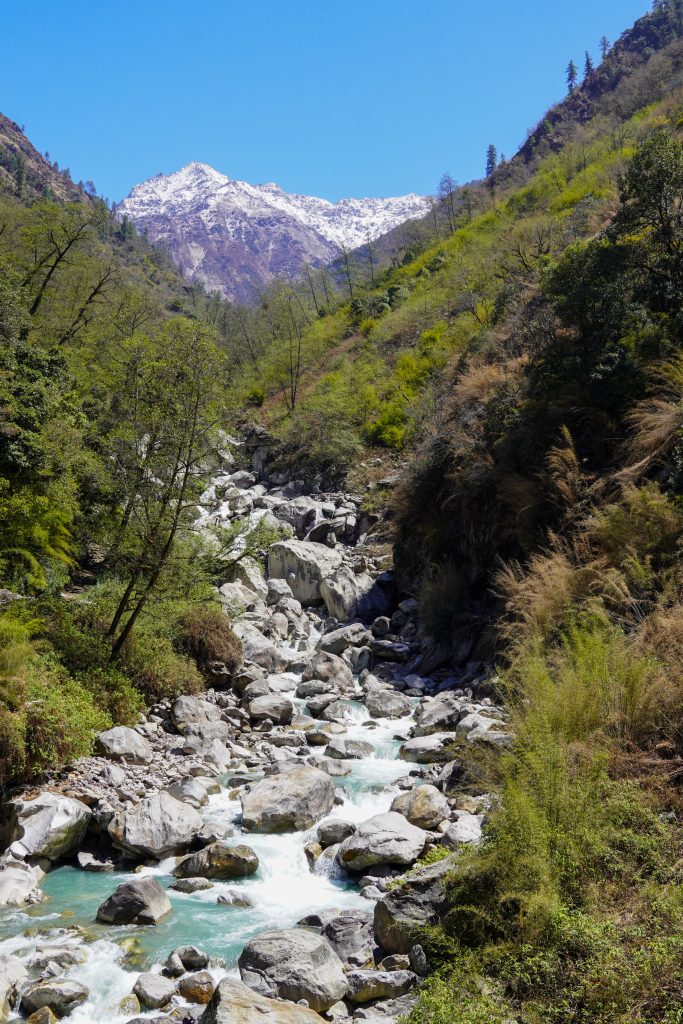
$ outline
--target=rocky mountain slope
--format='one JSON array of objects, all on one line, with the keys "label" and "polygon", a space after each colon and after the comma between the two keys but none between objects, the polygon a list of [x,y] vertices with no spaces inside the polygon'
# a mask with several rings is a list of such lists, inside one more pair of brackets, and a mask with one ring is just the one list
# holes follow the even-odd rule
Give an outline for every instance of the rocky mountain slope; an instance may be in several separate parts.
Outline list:
[{"label": "rocky mountain slope", "polygon": [[154,242],[164,246],[185,275],[233,299],[250,300],[255,289],[279,275],[292,276],[300,272],[305,263],[326,263],[338,256],[341,247],[353,249],[375,239],[409,219],[424,216],[429,206],[429,199],[415,194],[385,199],[343,199],[334,204],[322,198],[288,194],[275,184],[254,185],[231,179],[203,163],[193,162],[171,175],[159,175],[134,187],[118,207],[118,215],[127,217]]}]

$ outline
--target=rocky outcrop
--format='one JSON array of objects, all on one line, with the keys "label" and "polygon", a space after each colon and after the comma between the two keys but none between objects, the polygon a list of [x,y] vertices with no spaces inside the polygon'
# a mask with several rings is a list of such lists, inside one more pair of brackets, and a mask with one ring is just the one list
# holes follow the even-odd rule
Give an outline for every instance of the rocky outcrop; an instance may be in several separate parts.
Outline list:
[{"label": "rocky outcrop", "polygon": [[159,860],[170,854],[182,852],[202,826],[202,819],[194,808],[176,799],[168,793],[162,792],[150,796],[129,808],[122,809],[116,813],[109,824],[108,831],[113,843],[127,854],[137,857],[152,857]]},{"label": "rocky outcrop", "polygon": [[123,883],[102,903],[97,912],[97,920],[106,923],[118,925],[130,924],[141,925],[154,925],[172,910],[171,903],[165,891],[156,878],[146,877]]},{"label": "rocky outcrop", "polygon": [[290,929],[261,934],[246,945],[239,958],[238,964],[242,981],[263,996],[283,998],[295,1002],[304,999],[310,1008],[322,1013],[345,996],[347,985],[341,962],[326,938],[303,929]]},{"label": "rocky outcrop", "polygon": [[270,547],[268,555],[268,573],[271,577],[285,579],[290,585],[294,597],[304,606],[317,604],[322,600],[320,583],[341,565],[342,557],[340,553],[321,544],[296,540],[292,539],[275,543]]},{"label": "rocky outcrop", "polygon": [[10,805],[11,822],[10,837],[14,856],[46,858],[54,861],[74,851],[81,843],[91,818],[91,811],[80,801],[49,792],[43,792],[33,799],[14,800]]},{"label": "rocky outcrop", "polygon": [[418,938],[420,930],[427,925],[436,923],[446,907],[446,877],[455,864],[455,854],[427,867],[413,873],[400,884],[376,903],[374,913],[374,930],[379,943],[388,953],[409,953]]},{"label": "rocky outcrop", "polygon": [[337,853],[337,858],[340,864],[350,870],[359,871],[374,865],[386,864],[407,865],[413,864],[422,853],[427,837],[423,830],[410,824],[402,814],[389,812],[376,815],[359,825],[357,831],[342,842]]},{"label": "rocky outcrop", "polygon": [[335,788],[329,776],[318,769],[306,766],[297,766],[281,774],[266,778],[254,785],[242,798],[242,824],[245,831],[280,832],[307,829],[329,813],[334,804]]},{"label": "rocky outcrop", "polygon": [[219,983],[209,1004],[200,1018],[199,1024],[320,1024],[320,1017],[316,1012],[303,1006],[264,997],[234,978],[225,978]]}]

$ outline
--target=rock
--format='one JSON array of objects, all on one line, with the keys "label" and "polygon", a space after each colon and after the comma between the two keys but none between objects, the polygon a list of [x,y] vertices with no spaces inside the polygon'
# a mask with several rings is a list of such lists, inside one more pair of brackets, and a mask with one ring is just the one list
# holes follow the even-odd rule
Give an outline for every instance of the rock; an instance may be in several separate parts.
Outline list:
[{"label": "rock", "polygon": [[231,845],[224,841],[217,841],[195,853],[191,854],[179,863],[174,870],[176,877],[185,878],[198,877],[227,880],[250,876],[258,869],[259,861],[253,850],[245,845]]},{"label": "rock", "polygon": [[188,974],[181,978],[178,984],[178,990],[180,995],[191,1003],[204,1004],[208,1004],[212,997],[216,988],[216,983],[210,973],[206,970],[191,974]]},{"label": "rock", "polygon": [[0,906],[20,906],[27,902],[40,902],[42,898],[38,884],[44,872],[38,868],[6,855],[0,863]]},{"label": "rock", "polygon": [[364,1003],[378,999],[389,999],[398,997],[406,993],[415,985],[417,978],[411,970],[398,970],[391,971],[373,970],[356,970],[348,972],[347,977],[348,989],[347,998],[354,1003]]},{"label": "rock", "polygon": [[380,595],[373,595],[376,586],[371,576],[366,573],[356,575],[348,568],[344,566],[335,571],[327,574],[320,586],[320,592],[328,613],[341,622],[346,622],[355,617],[368,621],[375,617],[376,611],[373,615],[375,600]]},{"label": "rock", "polygon": [[164,964],[163,971],[164,975],[171,978],[177,978],[184,974],[186,969],[176,952],[172,951],[167,958]]},{"label": "rock", "polygon": [[46,1006],[32,1013],[27,1019],[27,1024],[56,1024],[57,1018],[49,1007]]},{"label": "rock", "polygon": [[369,632],[362,623],[354,623],[338,628],[323,635],[317,646],[322,652],[340,655],[350,647],[364,647],[369,638]]},{"label": "rock", "polygon": [[265,601],[268,595],[269,589],[260,567],[254,559],[247,557],[239,560],[232,569],[232,577],[231,582],[238,582],[258,596],[261,600]]},{"label": "rock", "polygon": [[78,866],[81,870],[96,873],[102,873],[114,871],[114,865],[113,861],[108,859],[104,860],[100,859],[90,852],[86,851],[79,851],[75,858]]},{"label": "rock", "polygon": [[68,1016],[73,1010],[87,1000],[89,993],[87,987],[76,981],[65,979],[41,979],[21,990],[21,1009],[27,1015],[46,1007],[53,1011],[57,1018]]},{"label": "rock", "polygon": [[386,689],[372,689],[365,695],[365,704],[370,715],[374,718],[397,718],[402,717],[410,713],[410,703],[407,698],[396,692]]},{"label": "rock", "polygon": [[391,805],[391,811],[395,811],[405,816],[410,823],[420,828],[427,830],[435,829],[443,820],[448,818],[450,814],[448,802],[444,796],[433,785],[420,785],[407,792],[396,796]]},{"label": "rock", "polygon": [[200,1019],[199,1024],[320,1024],[321,1019],[317,1013],[306,1007],[263,997],[241,982],[233,978],[224,978],[218,985],[210,1002]]},{"label": "rock", "polygon": [[321,824],[318,828],[317,833],[318,840],[322,847],[325,848],[341,842],[356,831],[356,825],[339,819]]},{"label": "rock", "polygon": [[347,910],[335,916],[324,924],[322,934],[330,943],[335,952],[342,962],[363,965],[372,959],[374,946],[373,927],[373,915],[371,911]]},{"label": "rock", "polygon": [[102,903],[97,912],[97,921],[118,925],[126,924],[147,925],[154,925],[172,910],[171,903],[165,891],[156,878],[150,876],[123,883]]},{"label": "rock", "polygon": [[109,835],[116,846],[133,855],[161,859],[169,855],[183,851],[197,832],[202,829],[202,819],[194,808],[174,798],[170,793],[160,792],[147,797],[131,807],[122,809],[115,814],[108,827]]},{"label": "rock", "polygon": [[369,743],[360,740],[346,739],[342,737],[338,737],[331,740],[328,744],[325,751],[325,756],[337,759],[362,759],[371,756],[374,752],[374,747]]},{"label": "rock", "polygon": [[285,697],[273,694],[260,696],[251,701],[248,708],[249,716],[256,721],[268,719],[278,724],[290,724],[294,714],[294,706],[290,700]]},{"label": "rock", "polygon": [[19,845],[13,847],[13,851],[21,848],[21,856],[46,858],[53,861],[67,855],[79,846],[84,836],[92,815],[88,807],[80,801],[45,791],[33,799],[18,799],[10,802],[10,843]]},{"label": "rock", "polygon": [[95,742],[95,752],[103,756],[116,761],[124,761],[131,764],[148,764],[153,758],[153,749],[149,742],[139,733],[133,729],[123,726],[118,726],[97,735]]},{"label": "rock", "polygon": [[321,591],[321,582],[341,565],[342,555],[322,544],[291,539],[278,542],[270,546],[268,553],[268,576],[288,580],[294,597],[304,606],[316,604],[322,600]]},{"label": "rock", "polygon": [[370,650],[376,657],[384,661],[388,661],[402,663],[408,661],[412,652],[411,644],[385,639],[377,639],[373,638],[369,643]]},{"label": "rock", "polygon": [[426,954],[422,945],[418,944],[411,947],[408,956],[410,966],[414,973],[419,977],[426,977],[429,972],[429,967]]},{"label": "rock", "polygon": [[167,1005],[174,996],[176,989],[174,982],[161,974],[149,973],[141,973],[138,978],[132,992],[137,996],[142,1007],[149,1009],[158,1009]]},{"label": "rock", "polygon": [[189,894],[214,888],[213,883],[204,878],[192,877],[178,879],[170,888],[182,893]]},{"label": "rock", "polygon": [[177,947],[172,951],[179,959],[185,968],[190,971],[199,971],[209,966],[209,958],[207,954],[191,944],[185,946]]},{"label": "rock", "polygon": [[319,1012],[326,1010],[345,995],[347,986],[340,959],[324,937],[303,929],[289,929],[264,933],[248,942],[239,957],[238,964],[242,980],[261,995],[293,1001],[305,999],[309,1007]]},{"label": "rock", "polygon": [[6,1021],[20,987],[28,976],[28,972],[17,957],[10,954],[0,953],[0,1021]]},{"label": "rock", "polygon": [[346,691],[352,693],[354,689],[353,675],[348,665],[339,657],[333,654],[319,651],[311,660],[302,674],[302,681],[306,682],[314,679],[328,681],[340,692]]},{"label": "rock", "polygon": [[173,723],[181,734],[185,732],[188,725],[220,720],[221,716],[220,710],[217,706],[195,696],[184,695],[177,698],[173,705],[171,713]]},{"label": "rock", "polygon": [[437,778],[437,785],[446,796],[453,796],[457,794],[466,776],[466,767],[462,760],[457,759],[447,763],[441,770]]},{"label": "rock", "polygon": [[313,698],[317,696],[333,694],[335,690],[334,683],[328,680],[316,679],[311,679],[298,685],[295,692],[296,697],[303,699]]},{"label": "rock", "polygon": [[389,953],[410,953],[421,930],[428,925],[435,924],[447,908],[446,877],[455,864],[458,855],[454,854],[436,863],[422,868],[405,878],[401,884],[382,897],[375,905],[374,916],[375,935],[382,948]]},{"label": "rock", "polygon": [[431,764],[439,761],[445,748],[454,742],[454,736],[450,733],[437,733],[422,737],[415,737],[406,741],[400,748],[400,758],[406,761],[421,764]]},{"label": "rock", "polygon": [[278,832],[308,829],[333,809],[336,792],[334,784],[328,775],[314,767],[298,766],[288,771],[259,781],[242,797],[242,824],[245,831]]},{"label": "rock", "polygon": [[479,845],[483,840],[482,828],[484,816],[480,814],[473,814],[465,812],[458,812],[458,819],[450,825],[441,840],[442,845],[455,851],[464,845]]},{"label": "rock", "polygon": [[293,594],[290,585],[283,579],[269,579],[267,582],[267,593],[266,604],[269,606],[277,605],[281,600],[286,599],[293,598]]},{"label": "rock", "polygon": [[316,523],[321,514],[321,505],[312,498],[307,496],[301,496],[279,506],[275,512],[277,518],[286,522],[292,527],[299,538],[303,538]]},{"label": "rock", "polygon": [[409,970],[411,966],[409,956],[404,954],[391,954],[383,959],[379,965],[379,969],[384,971]]},{"label": "rock", "polygon": [[462,699],[449,692],[445,692],[432,699],[422,706],[417,716],[414,732],[414,736],[424,736],[440,732],[454,731],[463,714]]},{"label": "rock", "polygon": [[166,791],[176,799],[183,803],[188,804],[196,809],[206,805],[208,801],[208,793],[205,785],[194,777],[189,776],[179,780],[168,787]]},{"label": "rock", "polygon": [[289,659],[286,654],[271,641],[252,623],[242,619],[234,624],[234,632],[242,641],[245,661],[261,667],[269,673],[277,673],[286,670],[289,664]]},{"label": "rock", "polygon": [[355,833],[342,842],[337,853],[337,858],[340,864],[350,870],[359,871],[376,864],[387,864],[410,865],[422,854],[427,838],[425,831],[410,824],[401,814],[391,812],[375,815],[361,824]]},{"label": "rock", "polygon": [[217,899],[217,905],[230,906],[242,908],[249,908],[253,907],[253,901],[241,893],[231,891],[220,894]]}]

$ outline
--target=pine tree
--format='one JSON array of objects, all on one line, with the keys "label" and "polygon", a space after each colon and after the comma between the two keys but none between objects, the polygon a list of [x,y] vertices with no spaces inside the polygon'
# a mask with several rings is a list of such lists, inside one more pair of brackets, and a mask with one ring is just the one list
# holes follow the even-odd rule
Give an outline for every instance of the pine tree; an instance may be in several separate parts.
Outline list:
[{"label": "pine tree", "polygon": [[21,153],[16,153],[14,163],[14,170],[17,196],[22,197],[23,195],[26,178],[26,164],[25,159]]},{"label": "pine tree", "polygon": [[491,178],[498,165],[498,156],[496,146],[490,143],[487,150],[486,161],[486,178],[489,179]]},{"label": "pine tree", "polygon": [[585,53],[584,77],[584,81],[588,78],[593,71],[594,67],[593,60],[588,50]]},{"label": "pine tree", "polygon": [[573,94],[576,88],[578,80],[578,72],[575,64],[573,60],[570,60],[566,73],[566,77],[569,95]]},{"label": "pine tree", "polygon": [[599,43],[601,52],[602,60],[604,61],[609,53],[611,46],[609,39],[604,35],[603,35]]}]

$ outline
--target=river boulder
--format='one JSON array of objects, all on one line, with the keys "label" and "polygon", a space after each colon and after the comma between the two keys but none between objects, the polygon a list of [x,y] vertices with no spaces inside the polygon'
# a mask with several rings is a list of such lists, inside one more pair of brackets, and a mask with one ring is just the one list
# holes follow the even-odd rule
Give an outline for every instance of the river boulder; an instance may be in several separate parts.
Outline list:
[{"label": "river boulder", "polygon": [[95,739],[95,752],[106,758],[117,761],[124,761],[131,764],[145,764],[151,762],[153,755],[153,749],[147,739],[135,730],[124,726],[118,726],[100,733]]},{"label": "river boulder", "polygon": [[164,889],[155,877],[149,876],[123,883],[99,906],[97,913],[97,920],[106,923],[118,925],[130,924],[143,925],[154,925],[172,910],[171,903]]},{"label": "river boulder", "polygon": [[313,1010],[296,1004],[263,997],[239,980],[229,977],[223,979],[218,985],[211,1000],[200,1018],[199,1024],[320,1024],[321,1017]]},{"label": "river boulder", "polygon": [[167,792],[160,792],[149,796],[131,807],[119,810],[113,817],[108,827],[109,834],[114,844],[124,851],[137,857],[152,857],[159,860],[171,854],[182,852],[202,827],[202,819],[196,810],[188,804],[181,802]]},{"label": "river boulder", "polygon": [[21,997],[21,1009],[27,1015],[35,1012],[45,1007],[53,1011],[57,1018],[68,1016],[74,1009],[86,1001],[89,995],[89,991],[87,987],[76,981],[62,978],[55,979],[45,978],[37,981],[22,990]]},{"label": "river boulder", "polygon": [[450,816],[450,808],[447,800],[434,785],[418,785],[412,789],[395,797],[391,805],[391,811],[395,811],[405,816],[410,823],[420,828],[428,830],[436,828],[439,824]]},{"label": "river boulder", "polygon": [[10,954],[0,953],[0,1021],[6,1022],[20,987],[26,980],[28,976],[27,970],[18,958]]},{"label": "river boulder", "polygon": [[290,724],[294,714],[294,706],[288,698],[278,694],[266,694],[252,699],[248,707],[248,712],[251,719],[258,721],[269,719],[273,722],[279,724]]},{"label": "river boulder", "polygon": [[386,970],[354,970],[347,973],[348,992],[347,997],[349,1001],[360,1004],[380,999],[392,999],[405,994],[415,985],[417,978],[413,971],[402,969],[390,971]]},{"label": "river boulder", "polygon": [[408,699],[395,691],[383,688],[373,688],[366,693],[365,700],[365,705],[372,718],[397,718],[405,716],[410,713],[410,703]]},{"label": "river boulder", "polygon": [[320,680],[331,683],[337,691],[353,691],[354,685],[353,673],[348,665],[340,656],[327,652],[318,652],[307,665],[302,675],[302,682]]},{"label": "river boulder", "polygon": [[462,698],[448,692],[444,692],[429,700],[423,704],[417,716],[414,732],[415,736],[426,736],[434,733],[454,731],[464,713]]},{"label": "river boulder", "polygon": [[238,964],[242,981],[261,995],[296,1002],[304,998],[311,1009],[322,1013],[345,996],[347,985],[341,961],[326,938],[307,930],[295,928],[264,933],[248,942],[239,957]]},{"label": "river boulder", "polygon": [[175,995],[176,987],[173,981],[163,975],[149,972],[140,974],[133,989],[133,993],[139,1000],[141,1006],[145,1009],[158,1009],[167,1005]]},{"label": "river boulder", "polygon": [[333,809],[336,790],[330,776],[318,769],[303,765],[298,765],[289,770],[263,779],[242,796],[242,824],[245,831],[264,832],[283,832],[308,829]]},{"label": "river boulder", "polygon": [[196,877],[228,880],[250,876],[258,869],[259,861],[257,856],[251,848],[245,845],[232,845],[225,841],[217,841],[183,859],[175,868],[174,875],[180,878],[192,878]]},{"label": "river boulder", "polygon": [[41,896],[38,884],[44,872],[38,867],[30,865],[22,860],[16,859],[10,855],[5,855],[0,862],[0,907],[7,906],[20,906],[28,901],[40,902]]},{"label": "river boulder", "polygon": [[313,605],[321,602],[321,582],[341,566],[342,560],[341,554],[323,544],[292,539],[273,543],[268,550],[268,576],[288,580],[294,597],[303,606]]},{"label": "river boulder", "polygon": [[28,857],[43,857],[53,861],[70,853],[80,845],[91,818],[91,811],[80,801],[46,791],[31,799],[17,799],[10,803],[11,827],[11,841],[14,851]]},{"label": "river boulder", "polygon": [[353,871],[360,871],[374,865],[383,864],[409,865],[414,863],[422,853],[427,839],[425,832],[413,825],[401,814],[391,811],[386,813],[375,815],[359,825],[357,831],[342,842],[337,853],[337,859],[342,866]]},{"label": "river boulder", "polygon": [[422,868],[408,876],[395,888],[385,895],[375,904],[374,915],[375,936],[383,949],[390,953],[410,953],[422,929],[426,926],[436,923],[446,908],[446,877],[456,863],[457,855],[453,854],[436,863]]}]

